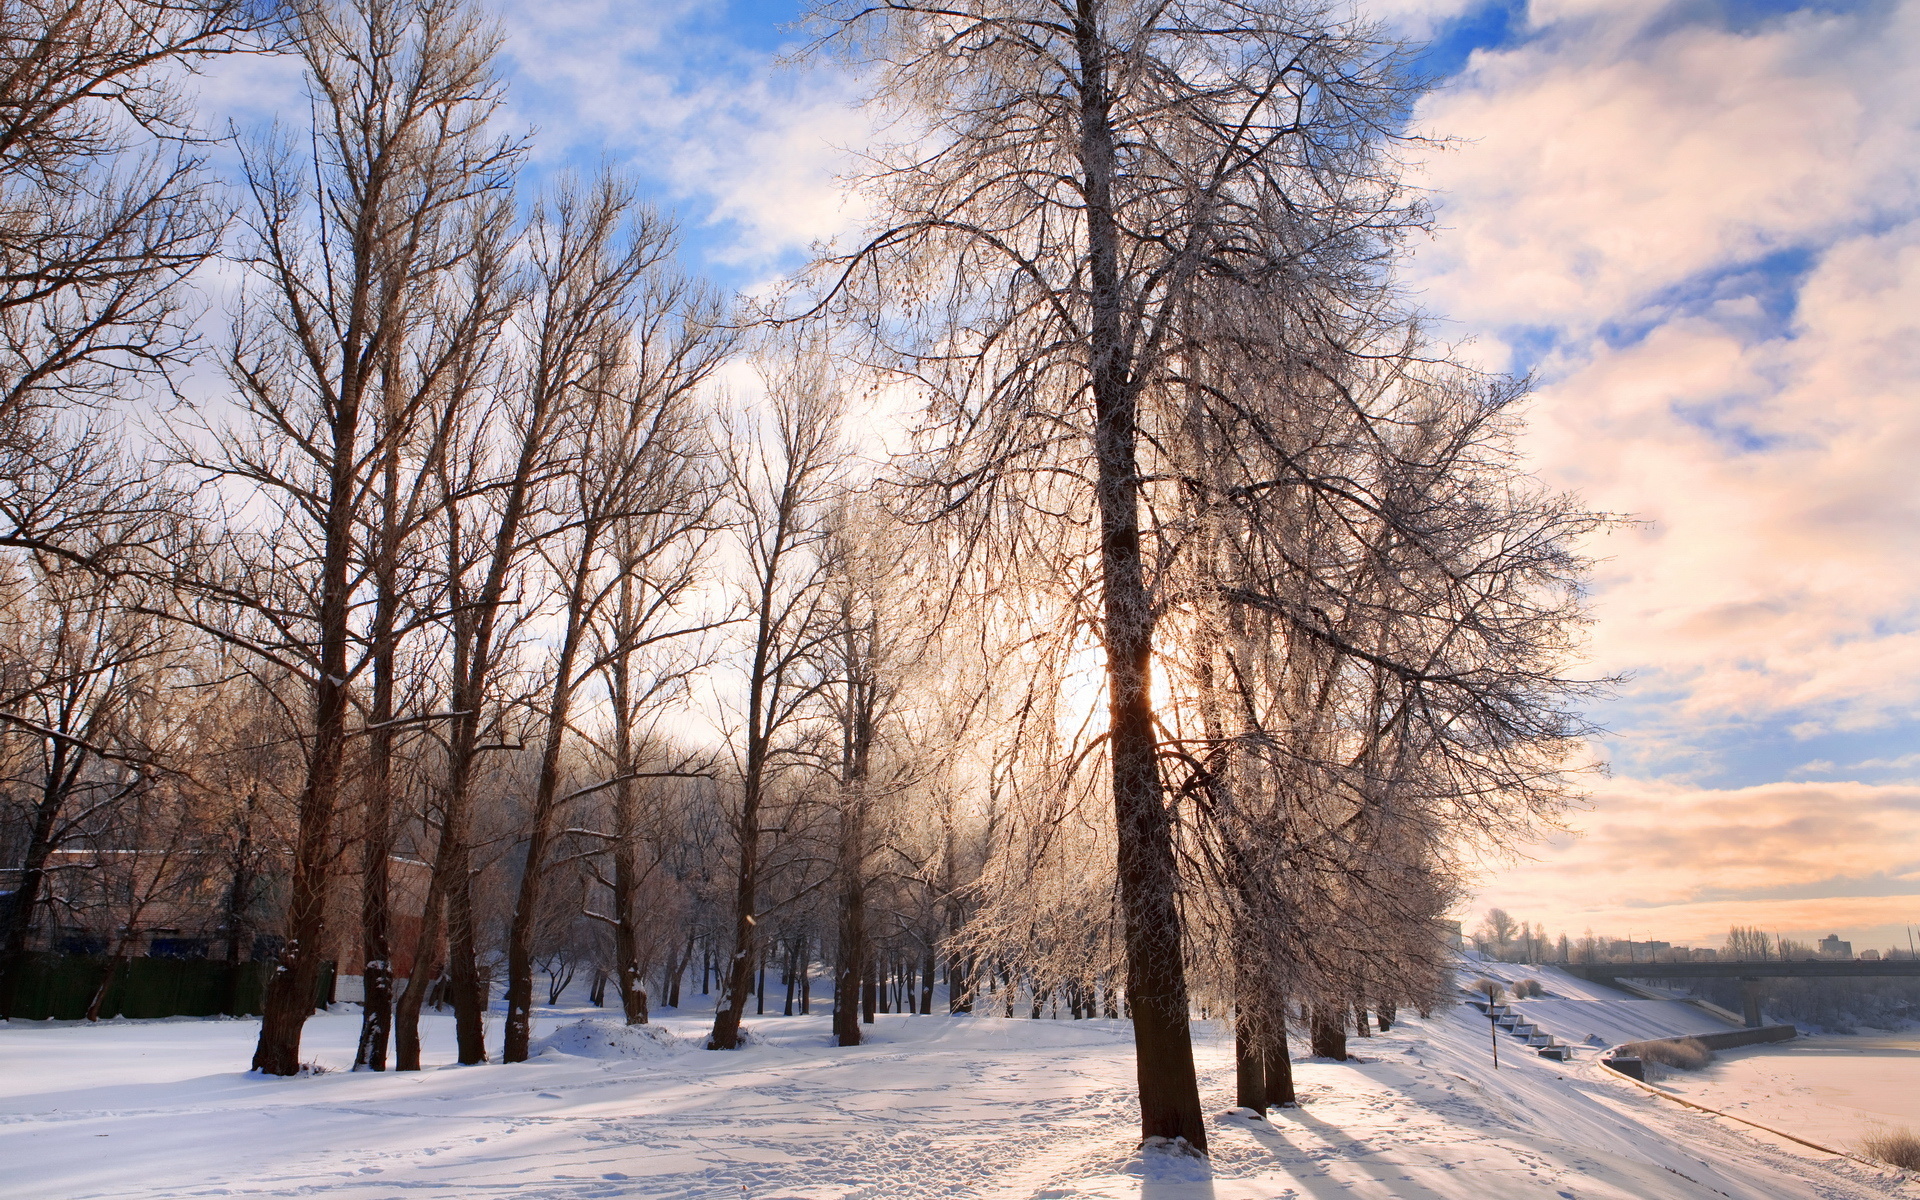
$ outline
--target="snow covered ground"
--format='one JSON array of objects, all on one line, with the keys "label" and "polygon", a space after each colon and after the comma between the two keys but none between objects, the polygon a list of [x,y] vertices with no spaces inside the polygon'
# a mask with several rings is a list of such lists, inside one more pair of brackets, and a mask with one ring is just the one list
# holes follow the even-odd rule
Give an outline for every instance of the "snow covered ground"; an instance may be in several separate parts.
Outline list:
[{"label": "snow covered ground", "polygon": [[[697,1050],[704,1017],[667,1013],[649,1036],[607,1022],[567,1029],[594,1009],[548,1013],[548,1051],[527,1064],[269,1080],[244,1073],[256,1026],[247,1020],[0,1026],[0,1196],[18,1198],[309,1196],[356,1200],[421,1197],[845,1200],[852,1198],[979,1197],[993,1200],[1250,1200],[1266,1198],[1653,1200],[1721,1196],[1758,1199],[1920,1196],[1902,1177],[1785,1145],[1647,1095],[1605,1075],[1588,1049],[1565,1065],[1538,1059],[1507,1038],[1497,1074],[1489,1068],[1485,1019],[1462,1004],[1354,1044],[1359,1062],[1298,1061],[1303,1106],[1260,1122],[1232,1109],[1230,1046],[1217,1026],[1199,1026],[1197,1044],[1214,1153],[1211,1163],[1133,1149],[1130,1045],[1120,1022],[882,1016],[868,1046],[831,1048],[825,1016],[748,1018],[757,1043],[733,1054]],[[1703,1014],[1684,1005],[1600,998],[1561,976],[1542,977],[1561,1005],[1549,1027],[1564,1040],[1700,1030]],[[305,1057],[335,1068],[349,1063],[358,1016],[342,1010],[309,1023]],[[451,1059],[450,1019],[429,1017],[428,1061]]]}]

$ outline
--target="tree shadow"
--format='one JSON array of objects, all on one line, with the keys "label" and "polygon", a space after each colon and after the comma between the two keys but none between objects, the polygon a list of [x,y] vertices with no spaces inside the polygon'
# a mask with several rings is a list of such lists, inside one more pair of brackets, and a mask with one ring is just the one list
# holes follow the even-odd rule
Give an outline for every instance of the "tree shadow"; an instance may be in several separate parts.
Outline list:
[{"label": "tree shadow", "polygon": [[[1248,1119],[1235,1122],[1235,1127],[1249,1131],[1257,1143],[1269,1152],[1273,1165],[1288,1167],[1292,1183],[1304,1196],[1351,1200],[1356,1196],[1376,1196],[1384,1200],[1447,1200],[1458,1193],[1437,1191],[1410,1178],[1415,1164],[1384,1157],[1379,1144],[1360,1142],[1339,1127],[1318,1119],[1301,1107],[1271,1110],[1266,1121]],[[1336,1152],[1338,1164],[1346,1168],[1343,1178],[1335,1178],[1328,1170],[1329,1162],[1313,1160],[1286,1138],[1286,1126],[1299,1127]],[[1350,1148],[1362,1153],[1342,1153]]]}]

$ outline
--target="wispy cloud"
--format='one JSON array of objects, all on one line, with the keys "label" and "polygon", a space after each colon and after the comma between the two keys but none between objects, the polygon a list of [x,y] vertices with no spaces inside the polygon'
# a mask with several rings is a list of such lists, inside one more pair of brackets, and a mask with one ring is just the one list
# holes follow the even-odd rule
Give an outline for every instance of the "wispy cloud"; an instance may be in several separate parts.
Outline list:
[{"label": "wispy cloud", "polygon": [[1789,933],[1864,930],[1920,918],[1920,786],[1846,783],[1777,783],[1738,789],[1710,789],[1641,780],[1611,780],[1599,786],[1591,810],[1573,815],[1570,834],[1539,850],[1535,861],[1502,870],[1490,878],[1475,906],[1500,905],[1522,919],[1544,921],[1557,930],[1648,931],[1670,940],[1716,944],[1730,924],[1757,924]]},{"label": "wispy cloud", "polygon": [[[1519,31],[1481,53],[1421,110],[1433,131],[1459,139],[1427,166],[1446,231],[1417,256],[1413,277],[1428,304],[1490,364],[1534,372],[1541,383],[1528,447],[1543,475],[1636,522],[1595,541],[1595,665],[1633,674],[1624,696],[1605,713],[1623,776],[1601,789],[1578,837],[1540,850],[1547,865],[1494,874],[1484,894],[1523,915],[1530,907],[1575,930],[1590,925],[1710,940],[1734,921],[1807,932],[1816,927],[1896,929],[1920,915],[1920,887],[1899,864],[1920,861],[1910,827],[1916,792],[1894,781],[1920,764],[1904,747],[1920,739],[1920,557],[1906,551],[1919,520],[1920,395],[1920,59],[1920,5],[1684,5],[1651,0],[1533,0]],[[1779,777],[1867,781],[1728,785]]]},{"label": "wispy cloud", "polygon": [[1920,303],[1920,66],[1908,51],[1920,38],[1920,5],[1909,3],[1848,13],[1796,12],[1740,26],[1660,4],[1535,3],[1521,44],[1475,56],[1465,76],[1422,110],[1434,130],[1462,139],[1429,165],[1447,231],[1419,255],[1415,276],[1432,308],[1482,340],[1482,353],[1542,378],[1530,446],[1544,474],[1639,522],[1600,541],[1595,655],[1605,667],[1635,671],[1637,691],[1660,694],[1659,724],[1790,715],[1796,737],[1913,719],[1920,710],[1920,557],[1899,552],[1919,516],[1910,467],[1920,449],[1920,341],[1915,336]]}]

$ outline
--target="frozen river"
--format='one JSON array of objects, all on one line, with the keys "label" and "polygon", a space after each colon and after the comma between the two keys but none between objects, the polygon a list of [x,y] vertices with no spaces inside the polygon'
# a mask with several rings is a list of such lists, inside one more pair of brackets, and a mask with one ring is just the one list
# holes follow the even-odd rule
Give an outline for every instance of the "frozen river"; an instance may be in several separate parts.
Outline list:
[{"label": "frozen river", "polygon": [[1811,1037],[1784,1044],[1719,1052],[1713,1065],[1697,1073],[1674,1072],[1661,1084],[1694,1101],[1836,1147],[1855,1150],[1863,1133],[1876,1126],[1920,1130],[1920,1033]]}]

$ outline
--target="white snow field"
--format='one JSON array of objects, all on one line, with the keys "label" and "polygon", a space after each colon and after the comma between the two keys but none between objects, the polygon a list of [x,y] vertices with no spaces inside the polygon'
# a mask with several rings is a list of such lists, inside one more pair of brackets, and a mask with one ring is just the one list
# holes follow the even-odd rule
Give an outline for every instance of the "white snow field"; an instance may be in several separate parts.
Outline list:
[{"label": "white snow field", "polygon": [[[1605,1074],[1588,1048],[1564,1065],[1541,1059],[1503,1036],[1500,1071],[1490,1069],[1486,1018],[1452,1003],[1428,1020],[1408,1019],[1387,1035],[1352,1042],[1358,1062],[1296,1061],[1303,1105],[1259,1121],[1233,1108],[1230,1045],[1216,1024],[1198,1025],[1195,1039],[1214,1152],[1211,1161],[1135,1149],[1129,1033],[1122,1022],[882,1015],[867,1046],[830,1047],[827,1017],[748,1017],[754,1044],[731,1054],[698,1050],[704,1016],[667,1012],[648,1032],[627,1031],[597,1009],[547,1010],[545,1051],[527,1064],[272,1079],[246,1074],[256,1023],[224,1020],[0,1025],[0,1196],[13,1200],[213,1196],[409,1200],[413,1198],[819,1200],[967,1197],[1043,1200],[1251,1200],[1265,1198],[1654,1200],[1721,1196],[1767,1200],[1920,1195],[1902,1175],[1823,1155],[1653,1097]],[[1704,1015],[1682,1004],[1598,998],[1564,975],[1499,968],[1501,974],[1534,974],[1562,997],[1548,1026],[1561,1040],[1700,1031]],[[348,1065],[359,1017],[340,1005],[309,1022],[304,1056],[332,1069]],[[428,1017],[428,1062],[451,1059],[450,1018]]]}]

